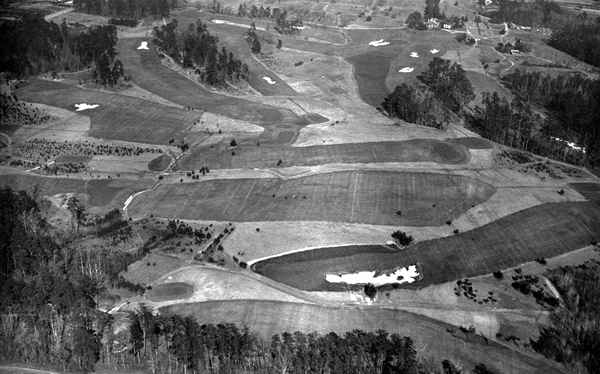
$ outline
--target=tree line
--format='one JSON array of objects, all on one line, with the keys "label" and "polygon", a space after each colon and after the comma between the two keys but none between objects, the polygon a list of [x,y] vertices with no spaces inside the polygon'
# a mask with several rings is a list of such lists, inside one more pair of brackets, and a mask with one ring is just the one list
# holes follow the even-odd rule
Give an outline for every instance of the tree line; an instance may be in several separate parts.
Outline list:
[{"label": "tree line", "polygon": [[249,73],[248,66],[236,57],[223,46],[219,51],[218,37],[210,34],[205,24],[198,20],[197,24],[191,23],[184,32],[177,31],[178,21],[174,20],[163,26],[154,28],[154,42],[162,51],[184,67],[193,68],[198,75],[200,81],[213,86],[223,86],[228,82],[235,82],[247,79]]},{"label": "tree line", "polygon": [[593,23],[580,18],[577,22],[568,23],[553,31],[548,43],[549,45],[574,57],[589,64],[600,67],[600,48],[597,47],[600,45],[600,17],[597,17]]},{"label": "tree line", "polygon": [[486,14],[491,17],[491,22],[497,23],[510,22],[520,25],[527,26],[534,26],[555,27],[563,23],[567,15],[560,5],[550,0],[536,0],[531,2],[527,2],[515,0],[499,0],[497,10]]},{"label": "tree line", "polygon": [[94,78],[103,85],[114,85],[123,74],[123,65],[116,57],[115,47],[117,40],[117,34],[115,26],[111,25],[101,26],[94,26],[87,29],[71,28],[64,22],[60,25],[50,22],[46,22],[43,18],[36,16],[25,16],[19,20],[1,22],[0,27],[0,70],[8,73],[13,78],[24,78],[42,73],[61,71],[65,70],[72,71],[79,70],[90,66],[94,66]]},{"label": "tree line", "polygon": [[145,17],[150,16],[165,17],[169,15],[170,9],[176,8],[177,0],[109,0],[105,1],[91,0],[74,0],[73,5],[76,11],[81,12],[117,18],[122,18],[138,20]]}]

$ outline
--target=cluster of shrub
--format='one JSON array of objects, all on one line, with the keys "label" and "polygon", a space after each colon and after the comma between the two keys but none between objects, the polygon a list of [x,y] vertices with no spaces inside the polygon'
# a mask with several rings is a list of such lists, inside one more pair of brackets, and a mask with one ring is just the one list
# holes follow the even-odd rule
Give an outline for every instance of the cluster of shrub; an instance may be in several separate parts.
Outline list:
[{"label": "cluster of shrub", "polygon": [[43,124],[51,118],[49,114],[45,111],[35,107],[31,104],[22,102],[14,95],[10,95],[0,94],[0,127],[6,131],[7,129],[16,128],[24,125],[29,126],[35,126]]},{"label": "cluster of shrub", "polygon": [[15,155],[26,158],[39,164],[43,164],[60,156],[79,156],[90,157],[100,155],[133,156],[137,156],[144,153],[162,153],[162,149],[158,148],[123,145],[106,144],[89,142],[60,142],[49,140],[35,138],[19,144],[15,148]]},{"label": "cluster of shrub", "polygon": [[199,20],[197,24],[191,23],[185,32],[178,32],[177,27],[177,21],[173,20],[169,24],[154,28],[154,42],[162,51],[184,67],[189,68],[194,68],[200,80],[212,86],[223,86],[228,82],[235,82],[248,77],[248,66],[223,47],[219,52],[218,38],[210,34],[206,25]]},{"label": "cluster of shrub", "polygon": [[500,52],[506,54],[510,53],[514,50],[516,50],[520,52],[528,52],[530,51],[530,47],[524,43],[519,39],[516,39],[514,46],[513,44],[509,42],[503,43],[501,42],[496,45],[495,49]]},{"label": "cluster of shrub", "polygon": [[512,277],[513,282],[511,284],[512,287],[525,295],[532,295],[540,305],[555,307],[559,305],[559,300],[546,292],[543,287],[538,286],[539,280],[538,276],[527,274],[522,274],[521,269],[516,269],[515,273]]},{"label": "cluster of shrub", "polygon": [[13,77],[22,78],[41,73],[66,70],[73,71],[94,65],[94,76],[97,82],[104,85],[114,85],[123,75],[123,66],[121,62],[115,59],[116,53],[117,32],[114,25],[96,26],[85,29],[68,27],[65,21],[59,26],[55,23],[46,21],[42,18],[31,15],[27,15],[18,20],[0,22],[0,71],[6,72]]},{"label": "cluster of shrub", "polygon": [[133,19],[138,20],[142,18],[150,16],[161,17],[165,17],[169,15],[170,9],[176,8],[177,0],[109,0],[105,1],[89,0],[73,0],[73,6],[76,11],[80,12],[124,19]]},{"label": "cluster of shrub", "polygon": [[393,92],[385,98],[381,106],[384,111],[390,116],[429,127],[442,128],[445,122],[448,122],[452,115],[460,112],[463,106],[475,97],[472,87],[464,71],[460,65],[434,56],[427,70],[417,77],[419,82],[413,85],[403,84],[397,86]]}]

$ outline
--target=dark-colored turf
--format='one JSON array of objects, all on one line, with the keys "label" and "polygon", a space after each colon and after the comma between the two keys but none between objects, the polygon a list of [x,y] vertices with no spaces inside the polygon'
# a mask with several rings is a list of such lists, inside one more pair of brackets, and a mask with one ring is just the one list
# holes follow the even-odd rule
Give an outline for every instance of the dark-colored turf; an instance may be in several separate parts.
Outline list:
[{"label": "dark-colored turf", "polygon": [[366,53],[350,57],[347,60],[354,65],[354,73],[359,89],[359,93],[363,101],[373,106],[378,107],[382,104],[384,99],[388,94],[385,83],[393,56],[381,50],[374,50]]},{"label": "dark-colored turf", "polygon": [[153,301],[163,301],[179,299],[183,299],[187,298],[191,296],[193,292],[193,286],[187,283],[181,282],[173,282],[169,283],[164,283],[156,285],[146,292],[145,296],[149,299]]},{"label": "dark-colored turf", "polygon": [[298,331],[306,333],[317,332],[324,334],[332,332],[341,334],[357,329],[374,332],[381,329],[388,332],[411,337],[417,347],[424,347],[428,355],[446,358],[470,368],[481,362],[499,373],[525,373],[548,374],[561,373],[558,366],[540,356],[527,355],[485,339],[480,336],[464,334],[457,328],[429,318],[399,310],[395,310],[376,307],[344,307],[336,308],[305,304],[285,302],[254,300],[231,300],[176,304],[161,308],[161,314],[175,313],[184,316],[192,316],[201,324],[233,323],[240,327],[244,326],[268,342],[274,334]]},{"label": "dark-colored turf", "polygon": [[600,183],[573,183],[569,185],[573,188],[587,199],[594,202],[600,204]]},{"label": "dark-colored turf", "polygon": [[591,202],[545,204],[524,210],[500,219],[482,227],[454,236],[418,243],[404,250],[391,253],[378,246],[366,246],[325,248],[291,254],[263,261],[253,265],[256,271],[277,281],[305,290],[339,290],[340,286],[325,282],[325,273],[339,273],[369,270],[385,270],[417,264],[421,265],[423,279],[407,287],[420,287],[487,273],[513,266],[542,257],[553,257],[588,245],[592,240],[600,238],[600,206]]},{"label": "dark-colored turf", "polygon": [[448,139],[449,142],[463,145],[471,149],[488,149],[492,148],[492,144],[487,140],[483,138],[475,137],[465,137],[459,138]]},{"label": "dark-colored turf", "polygon": [[127,96],[88,89],[84,89],[62,83],[35,79],[29,84],[17,91],[19,98],[26,101],[41,103],[69,110],[75,111],[75,104],[85,103],[92,104],[99,104],[98,108],[77,112],[83,115],[89,116],[91,121],[91,127],[89,135],[99,138],[157,144],[167,144],[170,139],[183,140],[188,127],[201,116],[200,112],[185,111],[181,109]]},{"label": "dark-colored turf", "polygon": [[166,169],[169,165],[171,162],[171,157],[165,154],[163,154],[155,158],[148,163],[148,169],[152,171],[162,171]]},{"label": "dark-colored turf", "polygon": [[134,215],[148,215],[152,213],[159,216],[227,221],[327,221],[350,222],[386,225],[410,225],[415,226],[438,225],[455,218],[473,206],[486,200],[496,191],[493,187],[471,178],[454,175],[427,173],[406,173],[379,171],[356,171],[319,174],[286,180],[262,178],[258,179],[233,179],[211,180],[195,183],[162,185],[132,202],[128,211]]},{"label": "dark-colored turf", "polygon": [[211,169],[228,168],[283,167],[302,165],[316,165],[330,163],[359,163],[382,162],[434,162],[444,164],[459,164],[467,162],[470,156],[466,147],[461,145],[432,139],[414,139],[409,141],[391,142],[361,143],[336,144],[323,146],[295,147],[267,144],[261,144],[257,146],[256,142],[241,143],[235,148],[231,148],[227,142],[211,147],[195,148],[178,163],[179,168],[185,170],[197,169],[207,164]]}]

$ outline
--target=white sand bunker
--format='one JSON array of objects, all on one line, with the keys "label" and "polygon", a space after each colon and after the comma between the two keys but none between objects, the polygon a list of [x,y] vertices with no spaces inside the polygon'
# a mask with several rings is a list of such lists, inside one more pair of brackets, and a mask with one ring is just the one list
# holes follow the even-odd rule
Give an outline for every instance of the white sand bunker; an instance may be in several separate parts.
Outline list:
[{"label": "white sand bunker", "polygon": [[325,277],[327,282],[332,283],[341,283],[361,285],[372,283],[375,286],[382,286],[388,284],[394,284],[413,283],[419,276],[416,265],[412,265],[406,268],[401,268],[392,273],[375,276],[376,271],[365,271],[354,273],[338,274],[326,273]]},{"label": "white sand bunker", "polygon": [[405,67],[401,69],[398,71],[401,73],[410,73],[414,71],[414,68],[412,67]]},{"label": "white sand bunker", "polygon": [[148,47],[148,43],[147,41],[143,41],[139,44],[141,45],[137,47],[137,50],[146,50],[150,49]]},{"label": "white sand bunker", "polygon": [[79,104],[75,104],[76,110],[77,111],[82,111],[90,109],[94,109],[100,106],[97,104],[93,104],[81,103]]},{"label": "white sand bunker", "polygon": [[437,49],[431,49],[430,52],[431,54],[435,54],[439,53],[439,50]]},{"label": "white sand bunker", "polygon": [[415,58],[419,58],[419,54],[416,52],[411,52],[410,55],[410,57]]},{"label": "white sand bunker", "polygon": [[271,78],[266,76],[265,75],[262,79],[266,81],[268,84],[273,85],[277,82],[275,81]]},{"label": "white sand bunker", "polygon": [[369,42],[370,47],[371,46],[378,47],[382,46],[386,46],[390,44],[390,42],[387,42],[383,39],[378,40]]}]

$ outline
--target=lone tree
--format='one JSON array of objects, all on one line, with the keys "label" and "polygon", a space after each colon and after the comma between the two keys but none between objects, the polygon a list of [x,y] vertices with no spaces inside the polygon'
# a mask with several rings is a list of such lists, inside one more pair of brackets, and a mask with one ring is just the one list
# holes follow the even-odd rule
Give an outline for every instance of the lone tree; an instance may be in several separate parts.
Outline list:
[{"label": "lone tree", "polygon": [[411,29],[420,30],[425,30],[426,28],[421,13],[417,11],[416,11],[408,15],[406,21],[407,27]]},{"label": "lone tree", "polygon": [[377,289],[373,284],[369,283],[364,286],[364,292],[368,298],[369,297],[370,299],[374,299],[377,293]]},{"label": "lone tree", "polygon": [[399,245],[403,246],[407,246],[413,242],[414,238],[404,232],[397,230],[392,233],[392,237]]}]

